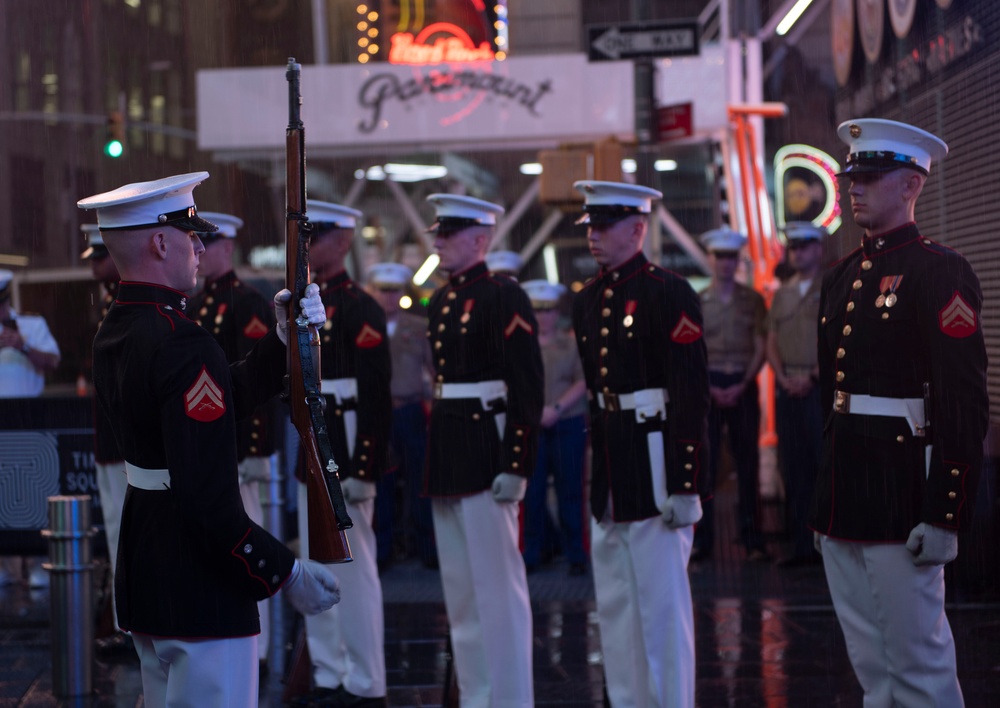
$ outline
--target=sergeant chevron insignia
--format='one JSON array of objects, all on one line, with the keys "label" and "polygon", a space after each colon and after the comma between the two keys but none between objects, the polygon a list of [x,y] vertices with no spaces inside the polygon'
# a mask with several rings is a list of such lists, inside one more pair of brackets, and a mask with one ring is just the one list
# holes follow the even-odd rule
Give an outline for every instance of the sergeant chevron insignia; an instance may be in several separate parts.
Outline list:
[{"label": "sergeant chevron insignia", "polygon": [[696,341],[702,337],[702,328],[690,319],[686,313],[683,313],[673,329],[670,336],[673,342],[681,344],[688,344]]},{"label": "sergeant chevron insignia", "polygon": [[950,301],[939,313],[939,328],[945,334],[954,338],[962,338],[972,335],[977,329],[976,314],[972,307],[966,303],[960,294],[956,291]]},{"label": "sergeant chevron insignia", "polygon": [[203,366],[199,374],[192,385],[184,394],[185,412],[191,418],[200,422],[211,422],[221,417],[226,410],[223,391],[209,374],[207,368]]}]

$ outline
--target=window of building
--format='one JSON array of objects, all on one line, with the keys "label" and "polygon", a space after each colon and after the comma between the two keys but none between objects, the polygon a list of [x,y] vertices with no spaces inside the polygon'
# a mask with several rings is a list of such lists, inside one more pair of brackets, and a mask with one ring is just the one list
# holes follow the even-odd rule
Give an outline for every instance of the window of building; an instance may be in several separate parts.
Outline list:
[{"label": "window of building", "polygon": [[45,216],[47,212],[44,172],[45,163],[41,160],[19,155],[11,155],[9,163],[11,177],[9,203],[17,206],[10,210],[11,242],[14,250],[26,255],[44,254],[48,251],[45,236]]}]

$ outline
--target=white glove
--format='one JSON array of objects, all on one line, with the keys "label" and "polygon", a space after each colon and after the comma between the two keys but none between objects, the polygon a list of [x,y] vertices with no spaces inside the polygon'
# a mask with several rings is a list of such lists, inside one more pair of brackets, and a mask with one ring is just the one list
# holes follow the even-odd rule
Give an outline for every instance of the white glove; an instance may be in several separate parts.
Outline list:
[{"label": "white glove", "polygon": [[672,529],[677,529],[695,524],[702,518],[703,512],[699,496],[695,494],[677,494],[668,496],[661,514],[667,526]]},{"label": "white glove", "polygon": [[281,342],[287,346],[288,338],[288,304],[291,299],[291,293],[287,288],[281,290],[276,293],[273,300],[274,304],[276,321],[276,332]]},{"label": "white glove", "polygon": [[527,479],[519,475],[504,472],[497,475],[494,479],[492,485],[492,493],[493,497],[496,502],[520,502],[524,498],[527,485]]},{"label": "white glove", "polygon": [[[322,326],[326,321],[326,311],[321,298],[318,284],[312,283],[306,287],[304,298],[300,300],[300,307],[303,314],[311,325]],[[288,289],[283,289],[274,295],[275,316],[277,321],[276,330],[279,338],[287,347],[288,331],[288,305],[292,296]]]},{"label": "white glove", "polygon": [[354,504],[376,497],[376,484],[373,482],[368,482],[353,477],[349,477],[341,481],[341,487],[346,502]]},{"label": "white glove", "polygon": [[822,556],[822,535],[818,532],[814,531],[813,535],[814,537],[814,547],[817,552]]},{"label": "white glove", "polygon": [[325,323],[327,319],[325,306],[322,301],[319,285],[312,283],[306,286],[304,297],[300,302],[300,306],[302,314],[308,321],[309,325],[321,326]]},{"label": "white glove", "polygon": [[295,560],[291,574],[283,586],[287,598],[294,608],[304,615],[316,615],[330,608],[339,602],[340,598],[339,580],[324,564],[311,560]]},{"label": "white glove", "polygon": [[910,533],[905,547],[914,555],[913,562],[915,566],[944,565],[956,558],[958,551],[958,532],[921,522]]}]

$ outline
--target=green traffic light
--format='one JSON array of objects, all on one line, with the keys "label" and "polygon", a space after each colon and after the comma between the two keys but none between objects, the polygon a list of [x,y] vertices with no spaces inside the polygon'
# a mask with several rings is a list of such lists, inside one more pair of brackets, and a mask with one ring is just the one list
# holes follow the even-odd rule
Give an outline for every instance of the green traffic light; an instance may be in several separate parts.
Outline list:
[{"label": "green traffic light", "polygon": [[125,150],[121,141],[112,139],[105,144],[104,151],[107,156],[114,158],[120,157]]}]

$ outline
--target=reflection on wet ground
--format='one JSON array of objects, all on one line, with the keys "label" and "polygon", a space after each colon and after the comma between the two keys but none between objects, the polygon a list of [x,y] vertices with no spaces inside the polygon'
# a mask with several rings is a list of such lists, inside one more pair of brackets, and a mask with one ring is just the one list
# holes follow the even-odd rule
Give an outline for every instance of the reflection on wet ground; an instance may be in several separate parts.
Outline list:
[{"label": "reflection on wet ground", "polygon": [[[712,559],[691,565],[690,573],[696,609],[697,701],[700,708],[735,707],[798,708],[804,706],[861,706],[861,693],[849,665],[820,564],[784,569],[770,563],[747,563],[737,545],[718,548]],[[534,652],[536,703],[541,706],[600,706],[603,702],[601,652],[590,578],[569,576],[565,564],[556,562],[528,576],[534,612]],[[0,706],[142,706],[141,683],[135,658],[95,659],[94,696],[74,701],[58,701],[52,697],[48,594],[17,587],[0,591]],[[391,706],[440,706],[446,665],[446,623],[438,574],[413,562],[403,562],[386,569],[382,575],[386,603],[385,646]],[[1000,602],[995,592],[949,603],[949,617],[956,637],[960,678],[969,708],[1000,705]],[[261,706],[280,706],[283,687],[280,680],[283,647],[278,640],[273,644],[271,670],[261,683]],[[286,609],[284,625],[291,625],[291,611]]]}]

